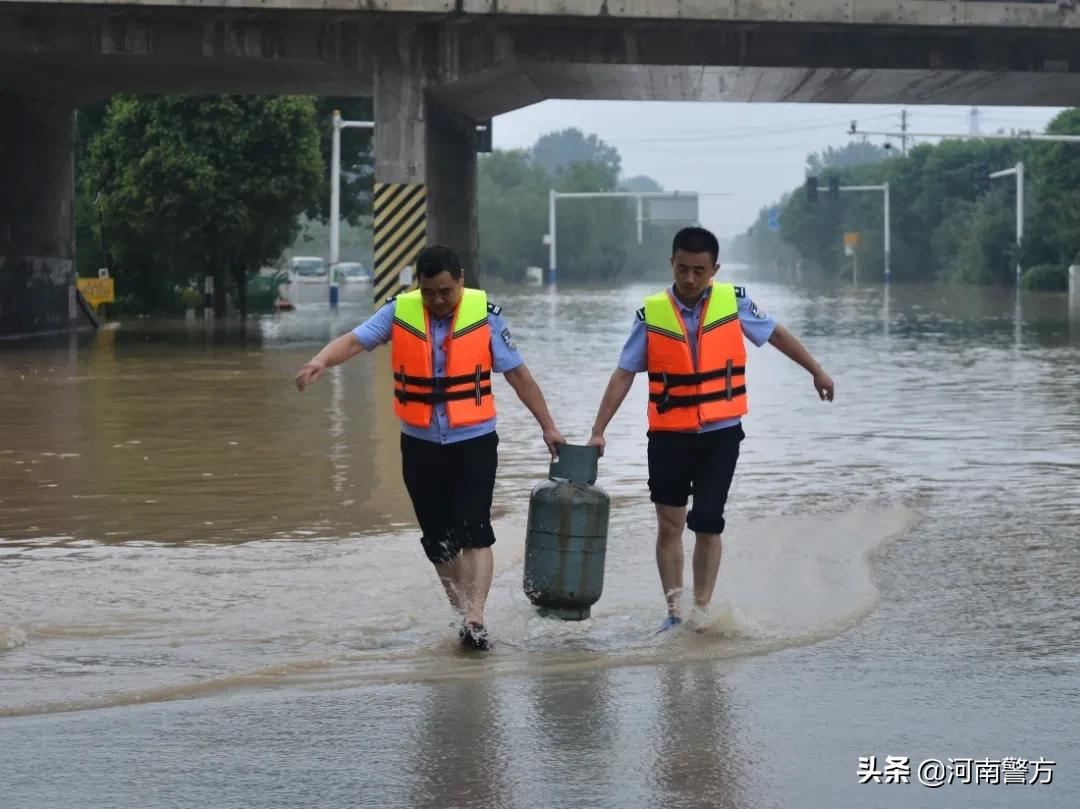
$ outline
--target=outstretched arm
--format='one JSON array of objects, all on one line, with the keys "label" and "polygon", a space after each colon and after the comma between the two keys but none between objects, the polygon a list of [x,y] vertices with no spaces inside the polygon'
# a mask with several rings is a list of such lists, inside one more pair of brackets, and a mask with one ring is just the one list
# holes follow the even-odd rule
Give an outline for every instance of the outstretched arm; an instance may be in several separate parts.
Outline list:
[{"label": "outstretched arm", "polygon": [[632,386],[635,376],[633,372],[620,368],[616,368],[611,377],[601,401],[592,430],[588,445],[598,447],[600,455],[603,456],[606,443],[604,433],[608,425],[621,405]]},{"label": "outstretched arm", "polygon": [[777,324],[769,340],[771,344],[792,360],[808,371],[813,377],[813,382],[815,389],[822,400],[832,401],[834,397],[835,386],[832,380],[802,343],[782,325]]},{"label": "outstretched arm", "polygon": [[541,389],[529,371],[526,365],[521,364],[504,373],[504,377],[513,388],[521,402],[527,407],[543,430],[543,439],[549,450],[553,459],[558,456],[556,445],[567,443],[557,429],[548,408]]},{"label": "outstretched arm", "polygon": [[359,339],[354,333],[350,332],[332,341],[325,346],[310,360],[301,367],[295,378],[295,382],[299,391],[302,391],[321,377],[327,368],[344,363],[349,359],[361,353],[365,350]]}]

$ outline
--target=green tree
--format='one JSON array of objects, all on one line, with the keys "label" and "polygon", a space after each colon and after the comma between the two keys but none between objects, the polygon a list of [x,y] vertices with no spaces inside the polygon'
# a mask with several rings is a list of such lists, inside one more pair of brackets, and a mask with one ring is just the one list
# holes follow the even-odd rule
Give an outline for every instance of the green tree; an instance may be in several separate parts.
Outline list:
[{"label": "green tree", "polygon": [[532,150],[533,159],[549,172],[554,173],[577,163],[598,165],[604,167],[611,177],[618,178],[621,168],[621,158],[616,148],[609,145],[593,134],[587,135],[575,128],[569,128],[561,131],[546,134],[539,138]]},{"label": "green tree", "polygon": [[235,288],[241,312],[246,313],[247,276],[275,259],[298,233],[298,214],[315,203],[324,180],[313,99],[304,97],[214,97],[170,96],[143,98],[118,96],[110,103],[104,127],[91,146],[83,181],[87,193],[98,192],[120,289],[130,289],[145,309],[161,308],[175,284],[184,284],[205,273],[215,277],[215,313],[224,314],[226,280]]},{"label": "green tree", "polygon": [[999,186],[976,202],[970,217],[966,238],[962,242],[954,260],[950,275],[955,280],[981,285],[1009,283],[1015,276],[1015,217],[1009,193],[1005,188]]},{"label": "green tree", "polygon": [[[496,151],[479,157],[480,266],[482,274],[515,281],[521,278],[527,265],[547,267],[550,250],[541,240],[549,227],[549,194],[552,189],[561,192],[662,191],[661,185],[647,175],[619,181],[620,158],[617,150],[592,135],[586,136],[576,129],[542,136],[532,150]],[[637,243],[636,203],[628,198],[561,199],[557,207],[557,260],[560,280],[580,282],[609,281],[663,273],[676,224],[645,223],[642,244]]]},{"label": "green tree", "polygon": [[622,180],[619,184],[619,189],[622,190],[640,192],[659,192],[663,191],[663,187],[654,179],[645,175],[638,175]]},{"label": "green tree", "polygon": [[[1037,183],[1039,198],[1032,208],[1034,215],[1030,217],[1034,239],[1045,239],[1052,247],[1043,249],[1041,259],[1067,265],[1074,262],[1080,254],[1080,144],[1068,143],[1041,143],[1032,147],[1033,156],[1030,177]],[[1056,116],[1047,127],[1047,132],[1053,134],[1080,135],[1080,109],[1069,109]]]},{"label": "green tree", "polygon": [[807,175],[812,176],[820,175],[829,170],[836,170],[874,163],[884,160],[890,156],[890,152],[882,147],[865,141],[847,143],[840,147],[827,147],[824,151],[811,153],[807,158]]},{"label": "green tree", "polygon": [[[810,203],[803,188],[793,190],[781,203],[781,237],[804,261],[808,269],[826,276],[846,277],[849,267],[842,250],[842,234],[846,231],[860,232],[860,256],[871,260],[860,265],[876,273],[875,261],[882,262],[884,221],[880,193],[843,193],[837,201],[827,195],[828,178],[836,176],[843,185],[878,185],[889,182],[891,205],[891,264],[895,280],[945,279],[971,283],[1011,283],[1016,256],[1014,229],[1015,194],[1012,183],[1002,180],[990,181],[988,174],[1031,158],[1035,146],[1019,141],[968,141],[916,146],[904,157],[831,169],[825,165],[850,162],[836,157],[844,150],[826,150],[823,156],[810,155],[809,169],[820,170],[818,201]],[[1048,202],[1046,177],[1059,177],[1060,199],[1070,199],[1070,177],[1049,163],[1030,173],[1026,191],[1029,204],[1028,228],[1021,258],[1026,265],[1055,261],[1068,234],[1076,232],[1077,223],[1068,222],[1068,213],[1057,215],[1062,202]],[[756,248],[755,261],[776,255],[777,247],[759,234],[764,218],[759,217],[753,232],[738,242],[742,249]],[[1029,214],[1036,206],[1042,213]]]},{"label": "green tree", "polygon": [[481,277],[497,277],[512,281],[520,281],[527,266],[547,266],[547,247],[542,244],[542,235],[548,231],[548,194],[552,181],[547,171],[533,161],[529,152],[524,150],[496,151],[480,156],[478,181]]},{"label": "green tree", "polygon": [[98,268],[107,265],[102,247],[99,210],[95,203],[97,189],[88,188],[78,180],[88,157],[90,146],[103,128],[108,107],[108,100],[102,100],[77,109],[75,117],[75,164],[76,176],[74,220],[75,226],[76,269],[79,275],[86,277],[95,276]]},{"label": "green tree", "polygon": [[[627,248],[632,226],[636,228],[635,214],[631,201],[619,198],[584,198],[561,201],[557,210],[557,247],[559,278],[571,281],[610,280],[618,276],[626,264]],[[553,183],[556,190],[566,193],[611,192],[617,188],[617,173],[610,162],[602,163],[573,162],[554,172]]]}]

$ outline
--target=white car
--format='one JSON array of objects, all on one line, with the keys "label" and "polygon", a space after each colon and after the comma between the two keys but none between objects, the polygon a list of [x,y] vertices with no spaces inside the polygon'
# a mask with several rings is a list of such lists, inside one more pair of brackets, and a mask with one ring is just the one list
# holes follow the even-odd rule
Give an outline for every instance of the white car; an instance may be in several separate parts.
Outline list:
[{"label": "white car", "polygon": [[294,280],[301,282],[325,282],[328,277],[326,264],[323,258],[310,256],[294,256],[290,261],[290,272]]},{"label": "white car", "polygon": [[371,279],[371,274],[361,262],[339,262],[336,267],[337,278],[341,281],[355,283],[370,283]]}]

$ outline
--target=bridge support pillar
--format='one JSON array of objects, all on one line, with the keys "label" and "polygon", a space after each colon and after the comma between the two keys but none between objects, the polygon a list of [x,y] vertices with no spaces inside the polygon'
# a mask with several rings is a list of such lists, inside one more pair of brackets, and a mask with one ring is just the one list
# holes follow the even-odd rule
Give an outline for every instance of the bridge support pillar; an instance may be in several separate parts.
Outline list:
[{"label": "bridge support pillar", "polygon": [[476,123],[442,103],[431,91],[429,62],[424,58],[433,48],[429,32],[417,29],[389,29],[379,47],[374,79],[375,141],[374,258],[374,292],[376,305],[402,287],[401,270],[412,265],[415,255],[427,244],[443,244],[454,250],[462,260],[469,286],[478,285],[477,259],[478,245],[476,176]]},{"label": "bridge support pillar", "polygon": [[74,256],[74,110],[18,95],[0,93],[0,337],[67,330],[86,325],[86,320],[76,304]]}]

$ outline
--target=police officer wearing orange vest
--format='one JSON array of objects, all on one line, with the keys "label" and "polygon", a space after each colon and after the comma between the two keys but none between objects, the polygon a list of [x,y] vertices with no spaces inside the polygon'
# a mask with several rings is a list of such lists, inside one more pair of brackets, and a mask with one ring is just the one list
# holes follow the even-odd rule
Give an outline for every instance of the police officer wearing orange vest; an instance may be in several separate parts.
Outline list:
[{"label": "police officer wearing orange vest", "polygon": [[484,291],[465,288],[463,269],[457,256],[446,247],[434,246],[422,250],[416,261],[419,289],[397,295],[352,332],[332,341],[299,370],[295,380],[300,391],[321,377],[327,368],[391,341],[395,412],[402,421],[401,449],[404,481],[422,532],[421,545],[437,571],[452,606],[464,616],[459,636],[465,647],[486,651],[491,645],[484,624],[484,609],[493,574],[492,546],[495,541],[490,514],[497,464],[496,412],[491,384],[492,373],[502,373],[540,425],[552,458],[564,440],[556,428],[541,391],[522,360],[498,306],[488,302]]},{"label": "police officer wearing orange vest", "polygon": [[[740,419],[747,411],[745,337],[760,347],[767,341],[812,374],[814,387],[822,400],[833,400],[834,383],[810,353],[788,330],[757,309],[743,288],[713,281],[718,269],[718,241],[712,233],[696,226],[678,232],[673,241],[671,264],[674,276],[674,286],[645,299],[600,404],[589,443],[605,450],[604,431],[631,387],[636,373],[647,371],[649,380],[648,483],[658,519],[656,558],[668,610],[661,632],[680,624],[684,558],[682,538],[684,524],[697,534],[693,558],[695,623],[704,624],[719,572],[725,504],[744,435]],[[687,513],[686,507],[692,493],[694,507]]]}]

